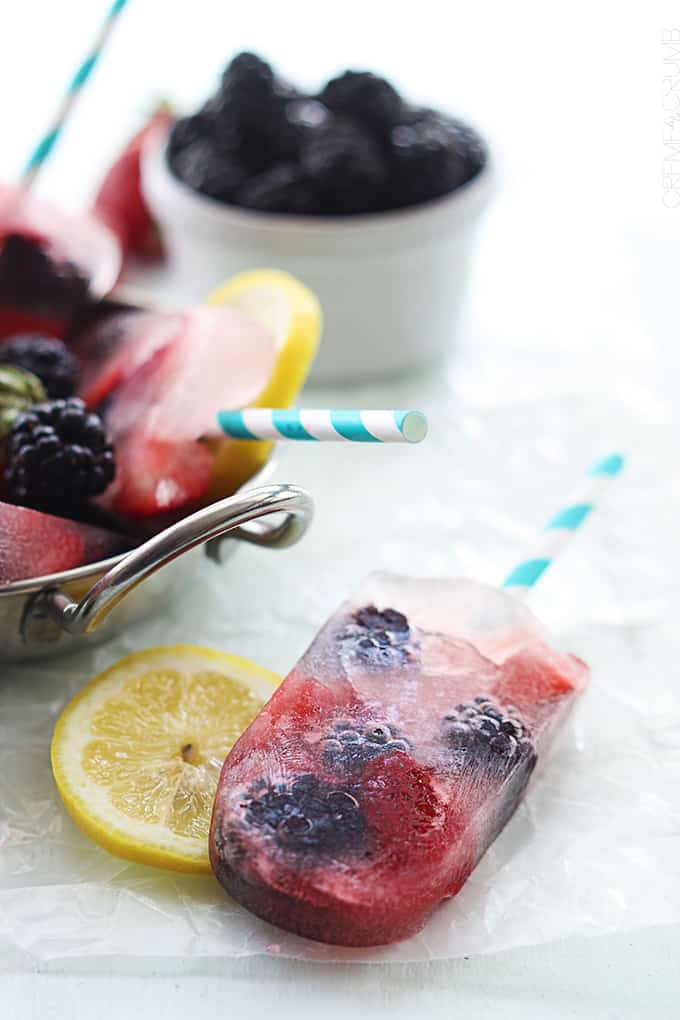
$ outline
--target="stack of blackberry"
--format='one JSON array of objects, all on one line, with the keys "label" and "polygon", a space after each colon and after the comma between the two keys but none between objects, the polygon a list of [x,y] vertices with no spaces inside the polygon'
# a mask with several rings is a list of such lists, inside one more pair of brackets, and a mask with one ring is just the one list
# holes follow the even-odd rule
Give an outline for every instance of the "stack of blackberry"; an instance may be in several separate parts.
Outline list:
[{"label": "stack of blackberry", "polygon": [[408,105],[388,81],[369,72],[348,71],[328,81],[317,95],[304,95],[279,77],[267,63],[252,53],[241,53],[225,68],[219,89],[196,114],[178,120],[171,131],[167,157],[172,172],[190,187],[218,201],[265,212],[304,215],[350,215],[384,211],[417,204],[447,194],[469,181],[482,167],[487,156],[482,141],[469,127],[434,110]]}]

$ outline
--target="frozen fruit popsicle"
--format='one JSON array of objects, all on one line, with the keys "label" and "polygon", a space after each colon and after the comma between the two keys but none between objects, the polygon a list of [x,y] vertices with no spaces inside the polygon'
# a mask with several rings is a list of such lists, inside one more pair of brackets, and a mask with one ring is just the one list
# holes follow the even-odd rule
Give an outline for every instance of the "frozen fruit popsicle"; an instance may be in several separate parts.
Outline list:
[{"label": "frozen fruit popsicle", "polygon": [[31,578],[39,577],[105,559],[125,551],[132,545],[129,539],[104,529],[22,507],[0,502],[0,585]]},{"label": "frozen fruit popsicle", "polygon": [[205,497],[212,476],[215,453],[202,439],[217,435],[216,414],[220,408],[246,406],[258,396],[270,377],[276,358],[276,341],[272,333],[246,314],[232,307],[198,307],[185,312],[170,313],[131,311],[115,314],[93,325],[73,347],[83,366],[79,393],[91,408],[100,407],[116,450],[117,476],[105,499],[106,506],[121,514],[143,519],[187,508]]},{"label": "frozen fruit popsicle", "polygon": [[219,881],[233,897],[262,918],[309,938],[349,946],[371,946],[400,940],[417,932],[440,901],[455,894],[516,810],[535,767],[545,756],[552,735],[587,682],[587,667],[577,658],[552,650],[545,642],[540,624],[524,606],[503,591],[468,581],[423,581],[377,573],[331,618],[225,760],[215,802],[210,841],[211,862]]},{"label": "frozen fruit popsicle", "polygon": [[68,324],[83,308],[92,297],[101,297],[114,285],[120,268],[121,256],[118,244],[112,232],[93,218],[69,215],[48,205],[24,189],[0,185],[0,337],[31,330],[36,330],[61,335]]}]

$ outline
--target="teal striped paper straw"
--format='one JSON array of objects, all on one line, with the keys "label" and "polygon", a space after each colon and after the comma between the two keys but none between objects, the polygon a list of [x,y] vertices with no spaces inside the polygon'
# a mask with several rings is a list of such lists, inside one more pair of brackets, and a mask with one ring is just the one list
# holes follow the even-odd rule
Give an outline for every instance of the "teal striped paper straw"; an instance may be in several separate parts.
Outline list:
[{"label": "teal striped paper straw", "polygon": [[236,439],[251,440],[337,441],[373,443],[419,443],[427,434],[427,419],[422,412],[414,410],[312,410],[247,408],[240,410],[226,410],[218,412],[217,418],[220,428],[226,435]]},{"label": "teal striped paper straw", "polygon": [[114,0],[114,1],[99,29],[90,51],[75,73],[62,100],[61,104],[48,130],[35,147],[21,174],[21,184],[29,188],[50,154],[62,131],[69,115],[76,101],[99,59],[118,17],[126,5],[127,0]]},{"label": "teal striped paper straw", "polygon": [[587,473],[584,481],[569,503],[550,519],[539,537],[532,554],[516,565],[503,582],[502,587],[521,598],[528,593],[551,564],[557,555],[571,539],[595,507],[603,491],[622,470],[625,462],[622,454],[612,453],[593,464]]}]

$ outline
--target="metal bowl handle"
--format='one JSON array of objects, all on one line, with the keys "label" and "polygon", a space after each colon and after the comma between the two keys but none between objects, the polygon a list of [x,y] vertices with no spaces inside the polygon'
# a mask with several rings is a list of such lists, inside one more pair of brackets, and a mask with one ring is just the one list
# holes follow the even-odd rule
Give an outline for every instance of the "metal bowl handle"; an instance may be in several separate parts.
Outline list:
[{"label": "metal bowl handle", "polygon": [[[75,635],[91,632],[125,595],[153,573],[185,552],[201,544],[229,533],[235,538],[276,549],[292,545],[306,532],[313,515],[313,501],[303,489],[289,485],[272,485],[251,489],[214,503],[169,527],[129,553],[98,580],[79,602],[74,602],[60,589],[50,589],[44,592],[44,604],[51,618],[65,630]],[[257,519],[276,513],[285,513],[282,523],[265,522]]]}]

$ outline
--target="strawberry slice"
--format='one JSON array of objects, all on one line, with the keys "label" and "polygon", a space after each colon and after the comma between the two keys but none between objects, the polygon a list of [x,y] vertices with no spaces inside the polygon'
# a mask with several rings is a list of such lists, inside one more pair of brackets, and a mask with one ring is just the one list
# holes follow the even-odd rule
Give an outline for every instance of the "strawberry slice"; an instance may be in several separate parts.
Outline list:
[{"label": "strawberry slice", "polygon": [[129,549],[131,544],[129,539],[103,529],[22,507],[0,502],[0,584],[46,575],[104,559]]},{"label": "strawberry slice", "polygon": [[141,154],[144,143],[151,133],[164,127],[172,121],[172,112],[167,103],[160,103],[146,124],[129,141],[102,181],[93,206],[93,213],[116,234],[125,258],[131,254],[158,260],[162,255],[162,247],[158,230],[152,219],[142,194],[141,181]]},{"label": "strawberry slice", "polygon": [[133,431],[116,446],[117,468],[116,477],[107,495],[106,504],[112,506],[116,513],[137,518],[164,514],[182,508],[187,509],[198,504],[206,492],[212,475],[214,456],[202,443],[189,441],[177,443],[155,439]]}]

